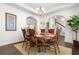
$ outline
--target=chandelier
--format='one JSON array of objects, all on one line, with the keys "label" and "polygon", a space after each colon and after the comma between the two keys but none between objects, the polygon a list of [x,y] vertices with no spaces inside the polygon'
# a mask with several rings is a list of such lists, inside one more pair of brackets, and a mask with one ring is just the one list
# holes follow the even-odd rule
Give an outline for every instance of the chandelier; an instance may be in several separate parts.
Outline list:
[{"label": "chandelier", "polygon": [[40,6],[39,8],[36,8],[36,13],[40,16],[44,15],[46,12],[44,8]]}]

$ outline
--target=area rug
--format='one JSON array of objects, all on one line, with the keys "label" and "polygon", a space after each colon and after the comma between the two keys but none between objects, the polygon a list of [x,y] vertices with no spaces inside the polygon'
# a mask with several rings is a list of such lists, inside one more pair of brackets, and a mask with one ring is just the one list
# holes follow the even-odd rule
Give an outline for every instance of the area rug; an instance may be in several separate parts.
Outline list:
[{"label": "area rug", "polygon": [[[72,55],[72,50],[73,49],[62,46],[59,46],[60,50],[60,53],[57,53],[57,55]],[[18,49],[23,55],[28,55],[28,46],[25,52],[25,48],[22,48],[22,43],[18,43],[20,44],[15,44],[14,47]],[[37,52],[36,55],[55,55],[55,53],[53,48],[50,49],[52,50],[47,49],[46,52]],[[32,48],[29,54],[30,55],[34,55],[34,49]]]}]

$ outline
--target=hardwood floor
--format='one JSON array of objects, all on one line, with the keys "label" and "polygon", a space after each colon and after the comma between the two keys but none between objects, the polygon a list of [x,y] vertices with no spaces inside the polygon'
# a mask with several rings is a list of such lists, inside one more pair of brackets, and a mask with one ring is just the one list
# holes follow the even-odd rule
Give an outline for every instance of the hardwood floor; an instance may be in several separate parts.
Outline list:
[{"label": "hardwood floor", "polygon": [[12,45],[14,44],[8,44],[10,45],[0,46],[0,55],[23,55]]},{"label": "hardwood floor", "polygon": [[64,37],[60,37],[59,42],[59,44],[72,49],[72,55],[79,55],[79,49],[75,49],[73,46],[73,44],[65,42],[64,41]]},{"label": "hardwood floor", "polygon": [[65,42],[64,41],[64,36],[61,36],[59,40],[59,44],[66,47],[71,48],[73,48],[73,44]]},{"label": "hardwood floor", "polygon": [[[22,55],[14,46],[14,44],[8,44],[10,45],[0,46],[0,55]],[[72,55],[78,55],[79,53],[79,49],[74,49],[72,44],[70,43],[68,43],[64,42],[64,37],[60,37],[59,42],[60,45],[67,47],[72,48]]]}]

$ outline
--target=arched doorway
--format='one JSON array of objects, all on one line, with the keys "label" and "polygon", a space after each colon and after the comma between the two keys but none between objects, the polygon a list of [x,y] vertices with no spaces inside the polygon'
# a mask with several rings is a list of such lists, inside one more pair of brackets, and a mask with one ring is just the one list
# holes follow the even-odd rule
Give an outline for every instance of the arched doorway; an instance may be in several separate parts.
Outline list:
[{"label": "arched doorway", "polygon": [[30,16],[28,18],[27,16],[26,22],[26,26],[27,24],[28,28],[32,28],[36,30],[37,30],[37,21],[34,17]]}]

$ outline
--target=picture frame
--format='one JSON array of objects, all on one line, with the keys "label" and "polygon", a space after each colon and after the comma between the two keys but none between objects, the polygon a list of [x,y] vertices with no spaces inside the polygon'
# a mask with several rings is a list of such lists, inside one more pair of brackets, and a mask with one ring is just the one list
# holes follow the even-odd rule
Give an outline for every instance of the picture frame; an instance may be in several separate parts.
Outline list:
[{"label": "picture frame", "polygon": [[16,31],[16,26],[17,16],[13,14],[9,13],[5,13],[5,20],[6,24],[5,25],[6,29],[4,30],[9,31]]}]

